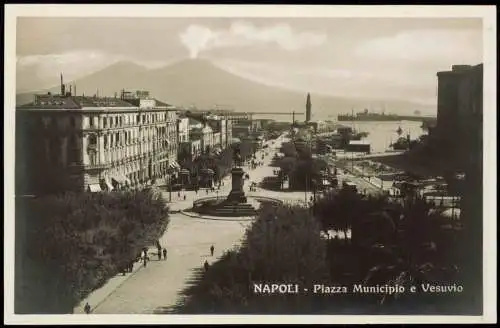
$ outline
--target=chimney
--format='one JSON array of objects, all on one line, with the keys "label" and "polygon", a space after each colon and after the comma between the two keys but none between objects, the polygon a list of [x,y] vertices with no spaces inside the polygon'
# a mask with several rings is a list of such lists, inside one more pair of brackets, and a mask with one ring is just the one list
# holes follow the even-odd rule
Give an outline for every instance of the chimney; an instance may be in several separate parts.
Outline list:
[{"label": "chimney", "polygon": [[61,72],[60,77],[60,82],[61,92],[61,96],[65,96],[65,86],[63,82],[63,75]]},{"label": "chimney", "polygon": [[306,120],[304,121],[309,122],[311,119],[311,102],[310,95],[308,92],[306,102]]}]

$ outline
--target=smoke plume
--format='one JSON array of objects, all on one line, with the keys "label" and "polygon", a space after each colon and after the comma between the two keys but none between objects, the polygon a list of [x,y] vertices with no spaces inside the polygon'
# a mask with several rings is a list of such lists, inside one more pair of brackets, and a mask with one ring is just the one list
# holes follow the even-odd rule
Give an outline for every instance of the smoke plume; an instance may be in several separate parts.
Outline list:
[{"label": "smoke plume", "polygon": [[257,27],[250,23],[244,22],[235,22],[227,29],[213,30],[205,26],[199,25],[191,25],[179,35],[181,43],[188,49],[191,58],[196,58],[201,52],[216,48],[249,46],[254,45],[273,44],[287,51],[292,51],[324,44],[327,38],[324,33],[313,32],[309,31],[299,32],[294,31],[288,24],[278,24],[266,27]]}]

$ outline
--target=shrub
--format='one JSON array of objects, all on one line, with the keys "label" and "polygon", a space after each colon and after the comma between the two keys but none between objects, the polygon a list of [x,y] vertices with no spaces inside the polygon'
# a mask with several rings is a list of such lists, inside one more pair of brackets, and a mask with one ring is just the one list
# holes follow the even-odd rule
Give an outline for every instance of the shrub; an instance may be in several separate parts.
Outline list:
[{"label": "shrub", "polygon": [[141,249],[154,243],[166,230],[168,223],[168,209],[165,202],[158,193],[150,190],[109,193],[69,193],[58,196],[41,197],[32,203],[33,209],[29,212],[37,215],[29,219],[32,224],[28,241],[28,256],[61,274],[72,295],[74,306],[89,293],[104,284],[108,279],[121,271],[124,264],[134,260]]}]

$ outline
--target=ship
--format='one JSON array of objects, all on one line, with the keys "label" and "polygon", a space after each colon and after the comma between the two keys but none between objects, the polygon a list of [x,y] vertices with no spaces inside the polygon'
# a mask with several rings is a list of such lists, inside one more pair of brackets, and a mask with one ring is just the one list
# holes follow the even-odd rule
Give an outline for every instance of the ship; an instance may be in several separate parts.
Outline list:
[{"label": "ship", "polygon": [[338,121],[404,121],[402,120],[411,121],[427,121],[431,120],[432,121],[437,118],[425,116],[407,115],[386,114],[383,112],[379,113],[375,112],[369,112],[367,108],[363,112],[359,112],[355,114],[339,114],[337,117]]}]

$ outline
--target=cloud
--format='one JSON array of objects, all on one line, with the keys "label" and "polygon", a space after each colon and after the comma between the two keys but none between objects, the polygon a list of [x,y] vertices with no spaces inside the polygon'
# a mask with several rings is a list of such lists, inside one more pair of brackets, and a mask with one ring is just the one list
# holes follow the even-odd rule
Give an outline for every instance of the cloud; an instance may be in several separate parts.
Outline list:
[{"label": "cloud", "polygon": [[335,96],[380,98],[385,99],[401,99],[424,103],[435,104],[435,72],[419,72],[403,71],[399,69],[393,70],[389,68],[375,66],[368,70],[343,67],[303,66],[293,66],[276,63],[237,60],[229,58],[219,58],[214,64],[232,73],[260,83],[277,86],[302,92],[310,91]]},{"label": "cloud", "polygon": [[464,62],[474,63],[482,60],[482,30],[464,29],[449,30],[445,29],[437,30],[422,30],[411,30],[403,31],[392,36],[374,39],[361,44],[355,51],[355,55],[361,57],[388,60],[406,60],[422,62],[430,61],[435,62],[446,62],[450,64],[458,62]]},{"label": "cloud", "polygon": [[112,55],[101,52],[90,50],[84,50],[55,54],[33,55],[17,57],[17,67],[18,71],[29,71],[34,73],[39,79],[54,78],[58,78],[60,72],[63,72],[69,79],[73,79],[83,73],[86,73],[101,69],[121,59],[120,56]]},{"label": "cloud", "polygon": [[249,46],[252,45],[273,44],[287,51],[292,51],[321,45],[325,43],[327,39],[326,34],[317,32],[307,31],[298,32],[293,30],[289,25],[283,23],[265,27],[257,27],[250,23],[241,21],[237,22],[233,22],[228,29],[223,29],[213,30],[205,26],[199,25],[191,25],[184,31],[179,36],[181,42],[189,50],[191,58],[196,58],[201,52],[216,48]]},{"label": "cloud", "polygon": [[148,68],[156,68],[167,65],[167,61],[148,61],[135,59],[129,56],[114,54],[93,50],[81,50],[55,54],[17,56],[17,74],[16,83],[19,90],[30,90],[50,86],[59,82],[59,73],[63,73],[66,80],[73,80],[100,70],[119,61],[129,61]]}]

